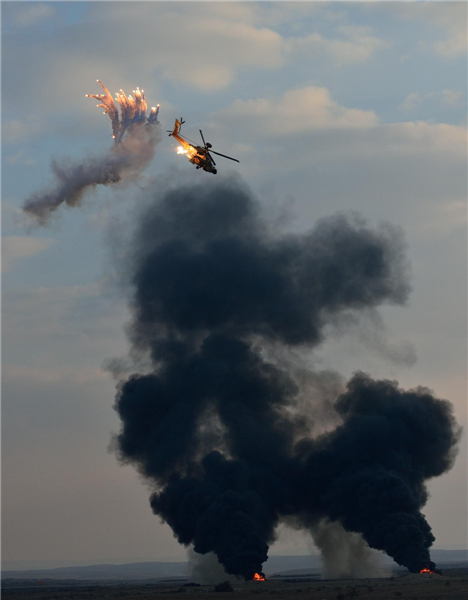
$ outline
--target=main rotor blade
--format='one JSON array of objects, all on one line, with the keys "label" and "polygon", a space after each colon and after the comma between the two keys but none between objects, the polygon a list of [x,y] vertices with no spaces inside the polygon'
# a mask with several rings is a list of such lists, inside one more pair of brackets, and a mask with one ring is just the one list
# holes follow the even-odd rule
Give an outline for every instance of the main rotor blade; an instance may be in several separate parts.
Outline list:
[{"label": "main rotor blade", "polygon": [[189,142],[195,147],[196,147],[199,145],[195,142],[194,142],[187,137],[179,133],[178,135],[184,139]]},{"label": "main rotor blade", "polygon": [[206,147],[206,143],[201,129],[199,131],[201,135],[202,140],[205,147]]},{"label": "main rotor blade", "polygon": [[212,150],[210,148],[209,152],[226,158],[239,163],[239,160],[236,159],[220,153]]}]

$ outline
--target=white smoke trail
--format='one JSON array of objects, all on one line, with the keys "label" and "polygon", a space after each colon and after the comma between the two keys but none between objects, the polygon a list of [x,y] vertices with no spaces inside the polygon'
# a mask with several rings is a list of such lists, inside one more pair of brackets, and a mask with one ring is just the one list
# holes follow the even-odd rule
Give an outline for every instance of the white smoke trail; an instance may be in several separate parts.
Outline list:
[{"label": "white smoke trail", "polygon": [[65,159],[60,160],[52,159],[51,166],[55,181],[49,190],[36,193],[26,200],[23,210],[41,224],[45,224],[56,209],[63,204],[70,206],[78,205],[86,191],[99,185],[105,185],[134,180],[153,158],[162,133],[158,119],[159,106],[153,107],[147,117],[147,106],[143,91],[134,90],[135,98],[127,97],[123,91],[116,95],[121,111],[121,116],[107,88],[98,80],[105,93],[98,95],[86,95],[100,101],[99,107],[104,108],[111,120],[114,142],[114,146],[104,154],[99,156],[87,156],[77,164]]}]

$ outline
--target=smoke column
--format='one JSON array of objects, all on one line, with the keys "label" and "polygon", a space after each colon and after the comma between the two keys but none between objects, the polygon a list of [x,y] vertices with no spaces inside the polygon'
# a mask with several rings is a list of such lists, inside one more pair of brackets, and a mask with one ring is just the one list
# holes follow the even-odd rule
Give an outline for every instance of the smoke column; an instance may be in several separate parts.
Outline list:
[{"label": "smoke column", "polygon": [[222,565],[218,561],[217,556],[211,552],[203,555],[195,552],[191,547],[188,551],[188,575],[192,581],[202,584],[216,584],[220,582],[227,581],[231,583],[236,583],[239,579],[234,575],[227,575]]},{"label": "smoke column", "polygon": [[338,521],[332,522],[325,519],[312,528],[312,535],[316,546],[320,549],[322,562],[322,578],[327,579],[372,578],[389,576],[391,572],[390,561],[383,562],[385,555],[381,552],[370,549],[360,534],[347,532]]},{"label": "smoke column", "polygon": [[160,125],[158,120],[159,106],[153,107],[147,117],[147,106],[143,91],[134,90],[135,99],[121,91],[116,95],[121,111],[121,116],[107,88],[98,80],[105,94],[85,96],[99,100],[98,107],[103,107],[111,120],[114,142],[114,146],[105,154],[98,156],[88,156],[76,164],[69,160],[51,160],[51,169],[56,181],[49,190],[33,194],[24,204],[23,210],[34,218],[41,224],[45,224],[53,212],[61,205],[77,206],[87,190],[98,185],[107,185],[136,178],[139,174],[152,160],[161,134]]},{"label": "smoke column", "polygon": [[405,245],[400,230],[387,224],[373,230],[358,216],[337,215],[320,220],[307,233],[279,235],[269,230],[253,194],[235,179],[215,183],[172,189],[158,195],[144,213],[135,235],[128,267],[133,318],[129,331],[133,356],[149,356],[152,365],[148,373],[135,373],[119,384],[115,407],[123,424],[113,443],[121,462],[132,463],[156,488],[150,499],[152,511],[170,525],[179,542],[201,554],[214,553],[227,573],[250,579],[261,571],[280,520],[289,520],[316,535],[319,524],[325,520],[361,537],[370,548],[381,550],[413,572],[433,566],[428,552],[434,538],[421,510],[427,499],[426,480],[446,472],[453,465],[459,433],[450,404],[423,388],[405,391],[394,381],[377,381],[359,372],[328,403],[333,428],[314,430],[313,418],[338,379],[324,373],[323,385],[329,392],[320,394],[320,373],[309,373],[314,385],[303,388],[306,375],[297,376],[292,354],[316,347],[324,338],[325,325],[338,316],[387,304],[404,304],[409,292]]}]

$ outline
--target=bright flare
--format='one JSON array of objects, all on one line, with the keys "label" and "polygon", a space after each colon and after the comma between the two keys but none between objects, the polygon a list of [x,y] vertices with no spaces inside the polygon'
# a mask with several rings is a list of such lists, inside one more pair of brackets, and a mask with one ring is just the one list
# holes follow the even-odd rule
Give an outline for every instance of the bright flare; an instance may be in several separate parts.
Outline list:
[{"label": "bright flare", "polygon": [[114,101],[109,91],[99,79],[97,81],[106,94],[92,95],[86,95],[86,97],[94,98],[102,102],[96,106],[105,108],[104,114],[108,114],[111,120],[113,136],[116,144],[121,142],[124,134],[128,127],[135,123],[158,123],[157,119],[159,110],[159,104],[156,109],[152,108],[149,117],[147,117],[147,104],[145,99],[144,92],[137,87],[134,91],[135,99],[130,95],[127,97],[123,90],[115,94],[116,100],[120,107],[121,116]]}]

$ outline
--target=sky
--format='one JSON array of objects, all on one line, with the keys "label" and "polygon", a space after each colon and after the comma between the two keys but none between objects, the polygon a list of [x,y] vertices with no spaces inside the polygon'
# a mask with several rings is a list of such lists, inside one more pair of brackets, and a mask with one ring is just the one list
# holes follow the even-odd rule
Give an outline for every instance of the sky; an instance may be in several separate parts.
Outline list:
[{"label": "sky", "polygon": [[[129,349],[124,330],[130,314],[113,275],[111,254],[147,185],[170,179],[188,181],[213,176],[193,168],[167,136],[159,143],[154,160],[134,185],[94,190],[78,208],[60,207],[47,227],[34,227],[20,210],[25,199],[51,182],[50,158],[75,158],[108,150],[111,140],[110,122],[84,94],[100,93],[97,77],[112,91],[144,89],[150,105],[159,103],[163,131],[172,127],[175,117],[185,117],[184,134],[196,140],[199,127],[217,151],[239,158],[239,165],[218,159],[218,177],[239,175],[276,219],[289,231],[306,231],[321,217],[339,212],[359,212],[373,227],[385,220],[403,228],[411,267],[412,293],[406,307],[385,307],[345,331],[330,331],[326,342],[314,353],[314,364],[337,370],[347,377],[360,368],[374,376],[398,380],[403,387],[425,386],[453,403],[458,421],[466,428],[467,301],[466,256],[467,136],[466,4],[461,2],[318,3],[314,2],[2,2],[2,560],[5,567],[183,559],[186,552],[150,511],[148,487],[130,466],[122,467],[107,447],[119,424],[113,405],[116,384],[104,367],[111,357],[123,357]],[[467,548],[467,452],[465,434],[453,471],[427,484],[431,495],[425,510],[439,548]],[[307,553],[310,542],[305,535],[282,528],[271,553]]]}]

